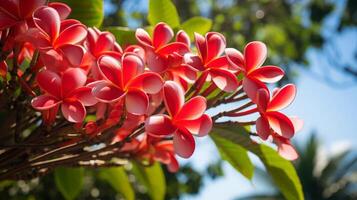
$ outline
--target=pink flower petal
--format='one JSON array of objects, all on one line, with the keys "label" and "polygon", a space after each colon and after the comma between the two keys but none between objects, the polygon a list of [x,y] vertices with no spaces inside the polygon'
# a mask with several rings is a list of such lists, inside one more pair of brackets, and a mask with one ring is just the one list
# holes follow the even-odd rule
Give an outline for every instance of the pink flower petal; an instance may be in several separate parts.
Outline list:
[{"label": "pink flower petal", "polygon": [[64,45],[60,47],[60,48],[64,55],[67,59],[70,64],[75,67],[79,67],[82,62],[82,60],[84,55],[84,51],[83,47],[78,45],[74,45],[68,44],[69,45]]},{"label": "pink flower petal", "polygon": [[170,27],[166,24],[161,22],[156,25],[153,31],[153,46],[156,48],[162,47],[161,46],[166,44],[173,38],[174,34],[174,33]]},{"label": "pink flower petal", "polygon": [[203,61],[206,61],[207,54],[207,50],[206,39],[201,35],[197,33],[194,33],[195,40],[195,44],[200,57],[201,57]]},{"label": "pink flower petal", "polygon": [[174,73],[174,74],[180,77],[185,80],[185,81],[189,83],[193,83],[197,78],[197,74],[198,70],[194,68],[189,65],[185,64],[181,64],[181,65],[170,70]]},{"label": "pink flower petal", "polygon": [[151,71],[160,73],[166,70],[168,67],[165,61],[165,59],[158,55],[150,48],[146,48],[146,62],[148,67]]},{"label": "pink flower petal", "polygon": [[265,113],[267,108],[268,102],[269,104],[270,96],[269,91],[266,89],[262,88],[257,91],[256,102],[258,109],[260,113]]},{"label": "pink flower petal", "polygon": [[92,92],[92,88],[90,87],[82,87],[77,89],[72,92],[73,97],[80,101],[84,106],[91,106],[95,105],[98,101],[93,95]]},{"label": "pink flower petal", "polygon": [[291,84],[288,84],[286,85],[275,93],[272,98],[268,106],[268,111],[277,111],[285,108],[291,104],[294,99],[296,95],[296,89],[295,85]]},{"label": "pink flower petal", "polygon": [[175,52],[181,55],[182,55],[189,52],[189,47],[183,43],[179,42],[172,42],[174,43],[170,43],[164,46],[163,46],[156,51],[158,55],[164,56],[175,53]]},{"label": "pink flower petal", "polygon": [[100,55],[103,52],[107,51],[111,51],[113,49],[115,41],[115,37],[110,33],[108,32],[104,32],[100,34],[96,41],[94,52],[96,55]]},{"label": "pink flower petal", "polygon": [[98,61],[98,66],[99,70],[103,77],[107,78],[106,79],[119,87],[122,87],[122,80],[121,78],[122,74],[122,70],[121,65],[114,57],[105,55],[105,56],[100,57]]},{"label": "pink flower petal", "polygon": [[60,103],[57,99],[51,96],[47,95],[40,95],[42,96],[38,96],[32,99],[31,103],[32,107],[38,110],[49,110],[49,109],[54,107]]},{"label": "pink flower petal", "polygon": [[174,156],[175,155],[171,155],[171,158],[169,164],[167,164],[168,171],[172,172],[173,173],[177,172],[179,169],[179,164],[177,160]]},{"label": "pink flower petal", "polygon": [[207,65],[206,63],[206,68],[227,68],[228,70],[228,64],[229,64],[227,59],[224,55],[223,57],[219,57],[211,60]]},{"label": "pink flower petal", "polygon": [[264,62],[266,58],[267,54],[267,49],[264,43],[258,41],[255,41],[248,43],[245,48],[244,51],[245,62],[246,72],[249,73],[254,69],[255,69],[261,66]]},{"label": "pink flower petal", "polygon": [[93,83],[91,83],[92,88],[93,86],[92,93],[99,101],[106,103],[116,102],[117,101],[124,96],[124,92],[119,88],[111,84],[106,81],[97,81]]},{"label": "pink flower petal", "polygon": [[226,92],[232,92],[236,90],[238,88],[239,84],[237,77],[231,72],[227,70],[221,69],[212,69],[209,71],[213,81],[217,87]]},{"label": "pink flower petal", "polygon": [[[59,15],[61,20],[63,20],[67,18],[71,12],[71,8],[67,5],[63,3],[57,2],[52,2],[48,4],[48,6],[53,8],[57,11]],[[46,0],[41,0],[44,2],[46,2]],[[37,1],[39,0],[34,0]]]},{"label": "pink flower petal", "polygon": [[22,35],[20,35],[16,38],[20,41],[25,41],[29,42],[35,47],[41,50],[47,50],[51,48],[51,40],[49,36],[45,33],[39,29],[35,28],[29,28],[26,33]]},{"label": "pink flower petal", "polygon": [[166,115],[160,114],[162,115],[154,115],[147,118],[145,122],[145,130],[148,134],[152,134],[154,136],[164,136],[169,135],[176,131],[176,129],[172,124],[170,117]]},{"label": "pink flower petal", "polygon": [[72,91],[80,87],[84,86],[87,80],[87,77],[83,70],[79,68],[69,68],[63,73],[62,78],[62,92],[63,96],[69,95]]},{"label": "pink flower petal", "polygon": [[81,24],[77,24],[69,27],[61,32],[57,40],[56,40],[54,45],[55,47],[59,47],[65,44],[77,44],[81,42],[85,39],[87,35],[87,31],[85,26]]},{"label": "pink flower petal", "polygon": [[181,157],[185,158],[189,158],[193,153],[195,149],[195,142],[193,136],[189,133],[185,131],[178,131],[174,133],[174,135],[173,140],[175,152]]},{"label": "pink flower petal", "polygon": [[148,97],[143,91],[139,90],[129,90],[126,94],[125,96],[125,100],[126,110],[130,113],[137,115],[141,115],[146,114],[148,109],[149,103],[149,99]]},{"label": "pink flower petal", "polygon": [[61,90],[62,86],[62,81],[58,74],[49,70],[44,70],[40,72],[39,72],[37,76],[37,82],[41,89],[50,94],[58,98],[61,98],[62,94]]},{"label": "pink flower petal", "polygon": [[[23,19],[27,19],[27,18],[31,17],[34,11],[35,10],[39,7],[45,5],[46,1],[47,0],[20,0],[19,2],[18,0],[19,10],[20,14]],[[7,1],[6,3],[8,3]]]},{"label": "pink flower petal", "polygon": [[256,100],[257,91],[262,88],[268,90],[267,86],[261,82],[256,80],[251,79],[247,77],[245,77],[242,84],[243,86],[243,88],[248,97],[254,102],[256,102],[257,98]]},{"label": "pink flower petal", "polygon": [[133,88],[141,89],[145,91],[146,93],[151,94],[155,94],[159,92],[162,89],[163,83],[164,82],[160,75],[156,74],[158,73],[150,72],[146,72],[142,74],[141,74],[136,77],[129,83],[128,88],[128,89]]},{"label": "pink flower petal", "polygon": [[278,147],[278,151],[279,155],[288,160],[296,160],[299,156],[297,152],[288,139],[277,137],[279,138],[274,138],[274,142],[276,143]]},{"label": "pink flower petal", "polygon": [[304,123],[304,121],[299,118],[295,116],[293,116],[289,117],[289,118],[293,124],[294,126],[295,133],[300,131],[303,127]]},{"label": "pink flower petal", "polygon": [[205,70],[205,67],[200,57],[194,54],[190,53],[186,53],[184,56],[184,63],[189,65],[196,69],[201,71]]},{"label": "pink flower petal", "polygon": [[139,28],[137,29],[135,34],[136,38],[141,45],[148,46],[152,46],[152,41],[148,33],[143,29],[141,28]]},{"label": "pink flower petal", "polygon": [[46,33],[50,37],[52,41],[56,40],[59,34],[60,28],[60,18],[58,12],[54,9],[50,7],[40,7],[34,12],[33,16],[35,25],[40,29]]},{"label": "pink flower petal", "polygon": [[261,139],[266,140],[269,136],[271,132],[270,128],[269,123],[266,118],[262,117],[259,117],[256,121],[256,129],[257,133]]},{"label": "pink flower petal", "polygon": [[270,127],[278,134],[283,137],[285,138],[289,138],[293,137],[294,133],[295,133],[294,126],[290,119],[286,116],[283,114],[279,112],[270,112],[265,114],[269,122]]},{"label": "pink flower petal", "polygon": [[63,116],[70,122],[77,123],[83,122],[84,119],[86,115],[86,110],[84,106],[81,102],[77,100],[73,101],[72,100],[70,101],[64,101],[62,104],[61,108]]},{"label": "pink flower petal", "polygon": [[221,55],[224,51],[226,46],[226,42],[224,37],[222,34],[214,32],[210,32],[206,34],[207,53],[207,57],[206,57],[205,61],[208,62],[217,57]]},{"label": "pink flower petal", "polygon": [[[12,26],[16,24],[17,22],[17,21],[16,17],[11,15],[11,14],[3,12],[0,12],[0,30],[3,30]],[[4,5],[0,5],[0,9],[0,10],[5,8],[1,7],[1,6],[5,6]]]},{"label": "pink flower petal", "polygon": [[263,66],[263,67],[256,69],[249,74],[250,77],[263,82],[268,83],[274,83],[278,81],[284,76],[284,72],[281,68],[274,66]]},{"label": "pink flower petal", "polygon": [[129,82],[135,77],[138,75],[143,73],[145,67],[143,62],[141,58],[135,54],[131,53],[127,53],[123,55],[122,62],[122,70],[123,82],[123,86],[126,87]]},{"label": "pink flower petal", "polygon": [[177,32],[176,37],[176,41],[179,42],[186,44],[189,48],[190,44],[190,39],[188,35],[185,31],[181,30]]},{"label": "pink flower petal", "polygon": [[238,69],[244,69],[244,58],[243,54],[239,51],[235,49],[231,48],[226,48],[225,51],[225,53],[229,63],[233,66]]},{"label": "pink flower petal", "polygon": [[166,81],[163,88],[163,93],[165,105],[168,112],[170,116],[175,116],[180,110],[184,103],[184,92],[182,88],[176,83],[172,81]]},{"label": "pink flower petal", "polygon": [[191,134],[201,137],[205,136],[211,131],[212,127],[212,120],[210,116],[206,114],[203,114],[202,116],[197,119],[193,120],[182,120],[178,123],[182,130],[183,129],[187,129]]},{"label": "pink flower petal", "polygon": [[202,116],[206,109],[206,100],[204,97],[200,96],[197,96],[192,98],[184,104],[180,110],[176,115],[174,118],[174,119],[178,121],[183,120],[192,120],[200,118]]},{"label": "pink flower petal", "polygon": [[72,26],[79,25],[81,25],[81,22],[77,20],[73,19],[64,19],[66,20],[62,20],[61,23],[60,29],[60,33],[67,29],[68,28]]}]

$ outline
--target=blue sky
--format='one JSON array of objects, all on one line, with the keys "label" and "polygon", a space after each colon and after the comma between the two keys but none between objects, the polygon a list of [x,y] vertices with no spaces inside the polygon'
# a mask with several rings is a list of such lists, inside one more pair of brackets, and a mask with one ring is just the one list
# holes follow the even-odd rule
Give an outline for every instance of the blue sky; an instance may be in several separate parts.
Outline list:
[{"label": "blue sky", "polygon": [[[339,147],[348,145],[352,147],[356,147],[357,125],[356,117],[357,109],[357,83],[345,76],[341,75],[338,71],[334,71],[324,57],[316,50],[310,49],[307,53],[310,63],[310,67],[313,72],[317,74],[325,73],[329,70],[329,77],[335,80],[347,83],[334,88],[312,75],[311,71],[298,67],[299,76],[296,83],[298,88],[298,93],[295,102],[284,112],[290,115],[296,115],[303,119],[305,123],[303,130],[295,136],[294,142],[303,143],[313,131],[317,133],[323,144],[326,149],[335,149]],[[235,171],[232,167],[225,163],[224,168],[225,177],[212,181],[207,178],[203,189],[197,197],[187,196],[183,199],[203,199],[207,200],[214,199],[226,200],[268,189],[258,181],[248,181],[241,175]],[[324,22],[325,28],[322,33],[326,37],[330,38],[336,42],[342,60],[354,60],[353,50],[357,48],[357,30],[353,29],[348,30],[340,35],[332,35],[330,30],[334,29],[342,7],[345,1],[339,1],[337,10],[329,19]],[[190,160],[197,169],[203,170],[206,165],[218,159],[218,153],[209,137],[198,139],[196,151]],[[147,10],[147,2],[145,0],[134,9]],[[106,10],[111,10],[107,5]],[[135,23],[130,25],[135,27]]]}]

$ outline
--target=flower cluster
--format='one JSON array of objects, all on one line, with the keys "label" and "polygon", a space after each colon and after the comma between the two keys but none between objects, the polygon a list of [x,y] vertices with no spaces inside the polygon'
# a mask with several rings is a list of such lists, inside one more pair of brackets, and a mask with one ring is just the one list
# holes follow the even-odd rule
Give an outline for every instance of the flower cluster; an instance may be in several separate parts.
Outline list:
[{"label": "flower cluster", "polygon": [[[296,91],[295,85],[289,84],[271,93],[265,83],[275,83],[283,77],[285,71],[275,66],[262,66],[267,56],[267,47],[261,42],[251,42],[244,48],[244,54],[235,49],[226,48],[226,39],[221,33],[209,32],[205,36],[195,33],[193,45],[189,36],[182,30],[175,33],[166,23],[160,23],[155,26],[151,35],[143,29],[137,29],[135,36],[139,43],[121,47],[110,32],[101,31],[96,28],[88,28],[77,20],[67,18],[72,10],[64,3],[48,3],[44,0],[29,1],[21,0],[18,1],[1,1],[0,6],[0,28],[3,45],[2,52],[9,52],[0,63],[0,76],[6,79],[6,74],[9,70],[7,59],[14,58],[15,65],[24,65],[25,61],[31,61],[30,65],[25,71],[14,67],[11,72],[20,80],[20,84],[29,94],[34,96],[31,102],[33,108],[42,113],[42,121],[44,125],[51,126],[65,120],[92,137],[100,135],[106,130],[113,129],[113,136],[108,143],[127,141],[119,151],[128,153],[138,160],[159,161],[167,165],[171,171],[177,171],[178,165],[175,154],[186,159],[193,154],[195,147],[195,140],[193,136],[206,136],[211,130],[215,123],[225,123],[219,121],[221,117],[240,117],[256,113],[260,116],[252,123],[239,122],[241,124],[256,125],[257,135],[264,140],[271,138],[277,144],[279,153],[286,158],[291,159],[297,158],[296,152],[289,141],[303,124],[295,117],[289,117],[279,112],[293,101]],[[207,109],[216,107],[224,103],[238,102],[243,100],[248,102],[243,106],[211,116],[205,113]]]}]

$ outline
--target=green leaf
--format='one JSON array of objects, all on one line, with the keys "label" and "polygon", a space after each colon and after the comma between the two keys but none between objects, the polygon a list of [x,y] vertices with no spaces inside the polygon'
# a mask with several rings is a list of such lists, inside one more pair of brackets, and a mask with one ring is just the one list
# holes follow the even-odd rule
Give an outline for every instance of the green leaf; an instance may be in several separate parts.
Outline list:
[{"label": "green leaf", "polygon": [[99,175],[102,179],[109,183],[112,187],[114,189],[119,193],[123,195],[123,197],[127,200],[134,200],[135,198],[135,194],[133,189],[130,183],[127,175],[123,167],[115,167],[111,168],[101,169]]},{"label": "green leaf", "polygon": [[211,134],[214,137],[222,137],[241,146],[251,152],[258,156],[265,166],[267,171],[272,177],[275,183],[280,190],[282,192],[286,199],[293,200],[300,200],[304,199],[302,188],[301,184],[294,167],[291,163],[280,156],[275,150],[268,146],[263,144],[259,144],[251,140],[248,133],[244,127],[241,127],[229,125],[216,125],[213,130]]},{"label": "green leaf", "polygon": [[247,150],[243,148],[239,145],[215,134],[211,134],[211,138],[212,138],[219,151],[222,158],[223,159],[229,162],[234,168],[248,179],[252,179],[254,170],[254,167],[249,157],[248,156]]},{"label": "green leaf", "polygon": [[135,31],[126,27],[107,27],[109,28],[105,28],[110,32],[116,37],[116,41],[122,46],[128,45],[131,44],[136,44],[137,42],[135,36]]},{"label": "green leaf", "polygon": [[180,22],[178,14],[175,5],[170,1],[172,0],[150,0],[149,3],[148,20],[151,25],[155,25],[160,22],[164,22],[166,23],[173,28],[179,27],[180,23]]},{"label": "green leaf", "polygon": [[165,195],[166,187],[165,178],[160,164],[156,163],[151,166],[147,167],[140,165],[136,163],[133,163],[133,173],[140,183],[146,187],[148,193],[152,200],[160,200],[164,199]]},{"label": "green leaf", "polygon": [[66,200],[72,200],[76,198],[80,193],[82,189],[83,183],[84,170],[81,168],[57,168],[54,173],[56,186],[60,192]]},{"label": "green leaf", "polygon": [[209,19],[202,17],[193,17],[189,19],[182,24],[182,28],[190,37],[192,41],[194,38],[194,32],[196,32],[202,35],[203,35],[209,31],[211,29],[212,25],[212,21]]},{"label": "green leaf", "polygon": [[67,4],[71,7],[72,11],[69,17],[70,18],[76,19],[80,21],[84,24],[91,27],[92,26],[100,27],[102,23],[104,18],[103,1],[104,0],[56,0],[56,2],[63,2]]}]

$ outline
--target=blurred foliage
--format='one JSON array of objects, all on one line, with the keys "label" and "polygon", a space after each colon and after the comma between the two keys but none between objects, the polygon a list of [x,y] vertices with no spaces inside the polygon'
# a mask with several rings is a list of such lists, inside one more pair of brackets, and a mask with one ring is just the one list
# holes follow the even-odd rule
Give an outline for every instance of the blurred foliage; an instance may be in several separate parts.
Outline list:
[{"label": "blurred foliage", "polygon": [[[269,48],[269,54],[267,63],[283,67],[287,73],[286,80],[292,79],[297,75],[295,66],[300,66],[307,67],[309,63],[307,58],[306,53],[309,48],[314,48],[322,50],[327,48],[333,44],[331,39],[322,35],[322,31],[324,27],[324,23],[342,1],[314,0],[301,1],[295,0],[261,0],[257,1],[241,0],[173,0],[179,15],[182,22],[197,16],[202,16],[210,18],[213,22],[212,30],[220,32],[226,36],[229,47],[233,47],[243,51],[243,47],[250,41],[256,40],[260,40],[265,42]],[[133,27],[146,26],[149,24],[146,18],[147,14],[146,1],[142,0],[105,0],[110,6],[104,21],[104,26],[125,26],[129,25]],[[337,27],[333,30],[328,30],[338,34],[346,28],[357,26],[357,1],[353,0],[346,0],[342,13],[342,17],[338,17],[339,22]],[[353,63],[345,64],[341,61],[341,57],[336,56],[330,64],[340,72],[351,75],[357,79],[357,60]],[[331,56],[325,53],[325,60],[331,60]],[[357,46],[355,52],[357,57]]]},{"label": "blurred foliage", "polygon": [[[89,169],[83,170],[82,182],[83,186],[79,194],[74,195],[77,198],[73,198],[73,194],[77,192],[78,186],[78,182],[70,178],[70,171],[62,169],[54,173],[52,173],[40,178],[36,178],[29,181],[4,181],[0,182],[0,193],[1,199],[14,200],[47,200],[64,199],[60,191],[56,185],[58,181],[55,177],[61,174],[67,174],[69,179],[65,178],[64,180],[73,180],[72,183],[68,182],[66,187],[72,187],[72,192],[66,199],[124,199],[150,199],[150,191],[140,179],[137,175],[131,164],[123,168],[106,168],[93,170]],[[203,185],[204,176],[213,179],[218,178],[223,176],[222,163],[219,161],[208,165],[206,170],[202,171],[197,171],[190,165],[181,166],[177,173],[169,173],[164,166],[162,168],[165,178],[164,182],[166,189],[165,199],[179,199],[184,195],[197,195]],[[153,179],[151,180],[156,182],[148,185],[157,187],[152,191],[156,191],[160,181],[155,173],[150,173]],[[135,198],[130,192],[132,189],[135,194]],[[154,170],[158,170],[159,165],[157,164]],[[129,180],[129,186],[126,182],[125,179]],[[78,177],[77,173],[75,176]]]},{"label": "blurred foliage", "polygon": [[[357,199],[357,152],[352,149],[346,149],[331,155],[322,155],[317,153],[321,145],[313,133],[304,146],[299,146],[298,150],[300,154],[300,159],[295,162],[295,166],[304,190],[304,195],[306,200],[352,200]],[[283,200],[282,193],[281,195],[276,189],[274,194],[256,194],[242,198],[238,200]],[[264,174],[259,175],[266,179],[270,186],[274,186],[269,177]]]}]

